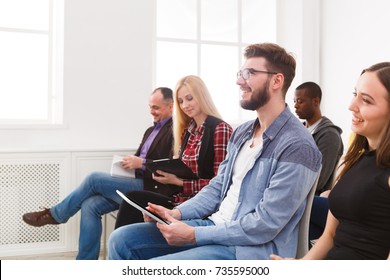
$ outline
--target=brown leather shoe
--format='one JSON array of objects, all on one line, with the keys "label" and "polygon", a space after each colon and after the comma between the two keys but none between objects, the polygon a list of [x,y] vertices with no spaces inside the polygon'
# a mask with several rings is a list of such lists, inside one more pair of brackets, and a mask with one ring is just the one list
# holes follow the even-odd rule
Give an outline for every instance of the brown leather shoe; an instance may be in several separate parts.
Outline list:
[{"label": "brown leather shoe", "polygon": [[38,227],[43,226],[49,224],[59,224],[52,216],[50,210],[51,209],[46,208],[42,211],[34,212],[27,213],[23,215],[23,221],[32,226]]}]

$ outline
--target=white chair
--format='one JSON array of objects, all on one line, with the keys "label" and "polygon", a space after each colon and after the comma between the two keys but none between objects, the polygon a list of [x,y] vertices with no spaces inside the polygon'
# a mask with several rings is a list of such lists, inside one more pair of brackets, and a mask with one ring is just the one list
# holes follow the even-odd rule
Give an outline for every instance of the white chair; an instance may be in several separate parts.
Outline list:
[{"label": "white chair", "polygon": [[111,212],[104,215],[103,220],[103,245],[102,254],[103,259],[106,259],[108,251],[107,250],[107,242],[110,232],[111,234],[112,228],[110,231],[108,228],[108,218],[113,218],[111,219],[116,220],[117,216],[118,210]]},{"label": "white chair", "polygon": [[310,217],[312,205],[319,177],[318,175],[310,191],[307,196],[307,202],[305,210],[299,223],[298,244],[296,256],[296,258],[301,258],[308,252],[309,248],[309,231]]}]

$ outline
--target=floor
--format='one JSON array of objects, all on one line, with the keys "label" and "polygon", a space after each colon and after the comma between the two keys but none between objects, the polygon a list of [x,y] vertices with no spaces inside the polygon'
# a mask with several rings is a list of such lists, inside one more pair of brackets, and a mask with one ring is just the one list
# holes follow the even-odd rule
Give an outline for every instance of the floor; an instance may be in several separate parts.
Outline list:
[{"label": "floor", "polygon": [[[57,253],[29,255],[18,256],[0,257],[0,260],[75,260],[77,253],[75,250],[74,252],[69,252]],[[116,216],[117,211],[115,211],[104,216],[104,229],[108,229],[103,231],[103,241],[111,233],[114,228],[115,224]],[[105,250],[101,250],[99,260],[107,259],[103,256],[107,253],[103,251]],[[106,244],[102,245],[101,249],[106,246]]]},{"label": "floor", "polygon": [[[65,252],[63,253],[57,253],[38,255],[30,255],[20,256],[4,257],[0,257],[1,260],[75,260],[77,253],[78,252]],[[100,259],[105,259],[103,258],[103,254],[102,252],[99,258]]]}]

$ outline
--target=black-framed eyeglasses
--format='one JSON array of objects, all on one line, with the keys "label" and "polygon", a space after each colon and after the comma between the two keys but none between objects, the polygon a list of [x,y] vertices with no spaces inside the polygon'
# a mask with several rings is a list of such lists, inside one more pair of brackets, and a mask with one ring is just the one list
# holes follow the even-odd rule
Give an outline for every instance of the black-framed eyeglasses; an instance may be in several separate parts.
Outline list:
[{"label": "black-framed eyeglasses", "polygon": [[251,74],[258,73],[273,74],[277,74],[277,72],[273,72],[261,70],[257,70],[252,68],[246,68],[237,72],[237,79],[241,78],[241,77],[245,80],[249,79]]}]

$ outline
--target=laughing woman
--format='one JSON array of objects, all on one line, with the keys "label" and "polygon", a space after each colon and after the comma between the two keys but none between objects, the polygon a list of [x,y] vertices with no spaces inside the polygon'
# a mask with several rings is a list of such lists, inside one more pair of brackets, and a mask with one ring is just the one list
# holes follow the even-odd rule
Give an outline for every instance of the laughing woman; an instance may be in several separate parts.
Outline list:
[{"label": "laughing woman", "polygon": [[[342,260],[365,259],[389,259],[390,255],[390,103],[390,62],[376,64],[363,71],[357,83],[349,109],[352,113],[352,122],[351,129],[356,135],[342,163],[343,168],[334,187],[329,196],[329,211],[324,233],[303,259],[321,259]],[[271,255],[271,259],[282,259],[276,255]]]}]

